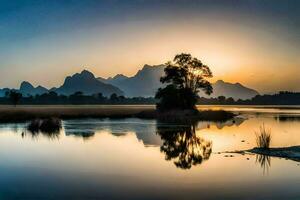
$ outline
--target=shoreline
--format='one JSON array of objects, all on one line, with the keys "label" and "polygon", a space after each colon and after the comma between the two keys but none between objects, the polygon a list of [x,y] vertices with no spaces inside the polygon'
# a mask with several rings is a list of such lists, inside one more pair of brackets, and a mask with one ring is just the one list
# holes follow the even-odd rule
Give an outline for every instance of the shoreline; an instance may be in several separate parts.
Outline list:
[{"label": "shoreline", "polygon": [[21,105],[16,107],[12,106],[0,106],[0,123],[15,122],[19,122],[26,121],[39,118],[49,118],[72,119],[97,118],[132,118],[134,117],[144,119],[148,119],[169,120],[176,119],[188,121],[193,121],[197,120],[201,121],[226,121],[230,119],[233,119],[236,115],[231,112],[219,110],[204,110],[196,114],[191,114],[190,112],[180,111],[170,112],[161,114],[156,111],[155,106],[134,105],[130,106],[115,105],[111,106],[109,105],[103,106],[90,106],[86,105],[82,106],[73,105],[67,106],[61,105],[57,106],[53,105],[49,106],[23,106]]},{"label": "shoreline", "polygon": [[295,161],[298,162],[300,162],[300,146],[292,146],[288,147],[278,147],[266,149],[256,147],[251,149],[245,150],[236,151],[232,151],[222,152],[224,153],[228,153],[247,154],[252,154],[266,156],[281,158],[282,158]]}]

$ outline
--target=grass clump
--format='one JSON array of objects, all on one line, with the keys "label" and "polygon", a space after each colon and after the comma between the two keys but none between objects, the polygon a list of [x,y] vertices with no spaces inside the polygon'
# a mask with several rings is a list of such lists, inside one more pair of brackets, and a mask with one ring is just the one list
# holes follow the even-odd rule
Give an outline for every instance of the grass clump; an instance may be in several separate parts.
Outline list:
[{"label": "grass clump", "polygon": [[27,127],[27,131],[28,130],[33,133],[43,132],[44,133],[55,133],[59,132],[62,127],[62,124],[60,119],[56,118],[47,118],[45,119],[35,119],[30,122]]},{"label": "grass clump", "polygon": [[259,148],[265,149],[269,149],[270,148],[271,140],[272,136],[271,138],[271,131],[270,129],[266,129],[264,125],[264,123],[260,128],[259,132],[255,132],[256,136],[256,141],[258,149]]}]

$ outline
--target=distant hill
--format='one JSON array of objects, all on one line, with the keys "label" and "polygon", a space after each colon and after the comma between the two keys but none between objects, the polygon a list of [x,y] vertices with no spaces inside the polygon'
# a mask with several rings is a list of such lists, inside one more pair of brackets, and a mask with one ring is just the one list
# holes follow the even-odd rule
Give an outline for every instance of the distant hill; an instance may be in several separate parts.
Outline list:
[{"label": "distant hill", "polygon": [[3,97],[7,94],[5,93],[10,91],[10,89],[8,88],[2,88],[4,89],[0,89],[0,97]]},{"label": "distant hill", "polygon": [[199,93],[201,94],[199,95],[207,98],[212,97],[224,96],[227,98],[231,97],[235,99],[236,100],[241,99],[245,100],[246,99],[250,99],[260,94],[255,90],[251,89],[244,86],[239,83],[235,83],[235,84],[222,81],[223,80],[218,80],[218,81],[212,84],[213,88],[213,92],[210,96],[203,94],[203,92]]},{"label": "distant hill", "polygon": [[109,96],[114,93],[118,95],[123,95],[123,92],[118,88],[117,87],[107,83],[104,83],[98,79],[90,72],[84,69],[81,73],[77,73],[72,76],[68,76],[65,80],[63,85],[58,88],[53,88],[52,91],[54,91],[59,94],[69,95],[74,93],[80,91],[87,95],[93,95],[91,94],[101,93],[105,96]]},{"label": "distant hill", "polygon": [[30,83],[26,81],[23,81],[21,84],[19,89],[14,89],[6,88],[0,89],[0,97],[4,97],[6,92],[8,92],[12,90],[15,91],[22,93],[22,95],[26,97],[30,96],[34,96],[38,94],[40,95],[41,94],[49,92],[47,91],[49,90],[41,86],[35,87]]},{"label": "distant hill", "polygon": [[30,95],[34,96],[38,94],[40,95],[48,92],[48,88],[47,90],[46,88],[41,86],[35,87],[30,83],[26,81],[23,81],[20,86],[19,91],[24,96],[32,96]]},{"label": "distant hill", "polygon": [[[140,96],[147,97],[154,96],[156,91],[160,86],[161,88],[160,78],[164,73],[164,65],[158,65],[152,66],[148,65],[144,65],[144,67],[140,70],[133,76],[131,77],[127,77],[123,75],[118,75],[112,78],[104,79],[105,82],[112,84],[118,87],[122,90],[123,90],[126,96],[131,97],[136,96],[134,97]],[[103,80],[103,78],[98,78],[98,80]]]}]

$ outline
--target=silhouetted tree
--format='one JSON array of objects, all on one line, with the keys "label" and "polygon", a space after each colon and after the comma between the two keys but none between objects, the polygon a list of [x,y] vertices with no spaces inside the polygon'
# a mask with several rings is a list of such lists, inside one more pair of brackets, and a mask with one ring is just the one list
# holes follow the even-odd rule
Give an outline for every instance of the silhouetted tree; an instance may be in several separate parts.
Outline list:
[{"label": "silhouetted tree", "polygon": [[58,94],[56,92],[52,91],[51,90],[48,94],[50,95],[48,96],[54,97],[58,97]]},{"label": "silhouetted tree", "polygon": [[79,91],[78,91],[73,94],[69,96],[69,98],[72,104],[79,104],[83,103],[84,105],[85,97],[83,94],[83,92]]},{"label": "silhouetted tree", "polygon": [[103,100],[104,98],[103,94],[102,93],[98,93],[97,95],[96,93],[96,98],[100,99],[98,100]]},{"label": "silhouetted tree", "polygon": [[8,97],[9,98],[10,91],[6,91],[5,93],[5,97]]},{"label": "silhouetted tree", "polygon": [[15,107],[17,104],[18,104],[22,97],[22,94],[18,92],[14,91],[10,91],[9,94],[9,98]]},{"label": "silhouetted tree", "polygon": [[80,96],[83,96],[83,92],[79,91],[78,91],[74,93],[73,96],[78,96],[76,97]]},{"label": "silhouetted tree", "polygon": [[199,97],[198,94],[201,89],[207,94],[211,94],[213,89],[210,82],[205,79],[212,77],[212,73],[209,67],[205,65],[199,60],[197,58],[193,58],[190,54],[181,53],[183,54],[176,55],[172,63],[168,62],[166,67],[164,70],[165,74],[160,80],[163,84],[167,84],[165,88],[161,88],[157,91],[156,98],[159,99],[159,103],[157,105],[158,110],[163,111],[163,110],[178,109],[195,109],[196,102]]},{"label": "silhouetted tree", "polygon": [[233,98],[231,97],[230,97],[226,100],[226,104],[234,104],[235,102]]},{"label": "silhouetted tree", "polygon": [[125,100],[126,99],[125,96],[122,95],[118,97],[120,101],[121,100]]},{"label": "silhouetted tree", "polygon": [[118,97],[116,93],[113,93],[112,95],[111,93],[110,100],[114,102],[117,101],[118,101],[119,98]]},{"label": "silhouetted tree", "polygon": [[219,95],[218,100],[220,104],[224,104],[226,100],[226,97],[224,96],[220,96]]}]

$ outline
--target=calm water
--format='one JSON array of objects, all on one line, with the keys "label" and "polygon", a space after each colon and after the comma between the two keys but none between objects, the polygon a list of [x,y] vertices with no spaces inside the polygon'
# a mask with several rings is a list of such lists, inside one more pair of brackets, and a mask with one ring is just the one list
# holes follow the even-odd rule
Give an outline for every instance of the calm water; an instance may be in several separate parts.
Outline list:
[{"label": "calm water", "polygon": [[26,124],[0,124],[0,199],[140,199],[300,199],[300,168],[299,163],[289,160],[251,155],[228,154],[219,152],[245,149],[249,149],[255,146],[255,132],[263,124],[272,131],[272,146],[276,147],[300,145],[300,110],[296,108],[271,108],[223,107],[223,109],[233,110],[242,114],[240,118],[223,123],[201,122],[189,125],[179,124],[166,124],[151,120],[130,119],[114,120],[68,120],[63,122],[63,128],[59,134],[39,134],[33,135],[25,129]]}]

